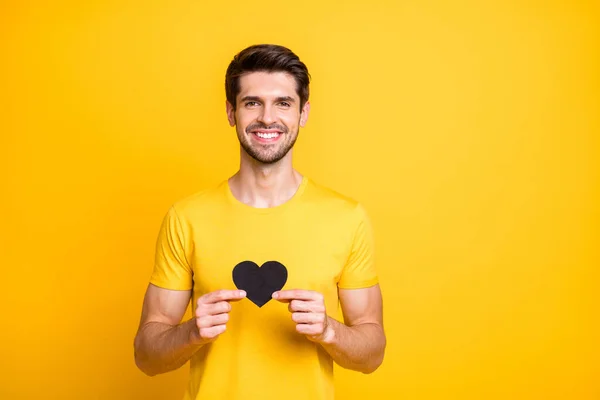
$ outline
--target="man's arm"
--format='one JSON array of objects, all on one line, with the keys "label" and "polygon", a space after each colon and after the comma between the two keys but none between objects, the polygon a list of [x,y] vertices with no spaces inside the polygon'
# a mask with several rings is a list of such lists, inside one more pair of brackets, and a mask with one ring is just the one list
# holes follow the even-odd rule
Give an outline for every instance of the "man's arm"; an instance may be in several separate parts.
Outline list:
[{"label": "man's arm", "polygon": [[332,333],[328,333],[326,329],[319,343],[330,355],[338,365],[345,368],[367,373],[373,372],[382,364],[386,345],[386,339],[383,327],[382,306],[382,299],[379,284],[371,287],[362,289],[339,289],[340,303],[344,319],[344,324],[330,317],[327,317],[327,325]]},{"label": "man's arm", "polygon": [[191,290],[182,291],[164,289],[150,284],[147,289],[144,299],[140,324],[134,342],[134,349],[135,363],[141,371],[150,376],[170,371],[181,367],[198,350],[199,346],[191,344],[190,336],[195,326],[193,318],[184,323],[180,323],[190,300]]},{"label": "man's arm", "polygon": [[225,331],[228,316],[231,306],[228,301],[241,299],[245,296],[244,292],[236,291],[218,291],[207,294],[198,299],[195,315],[187,321],[180,323],[191,297],[191,291],[167,290],[150,284],[145,295],[140,324],[134,342],[134,348],[135,362],[139,369],[148,375],[152,376],[174,370],[182,366],[205,344],[213,341]]},{"label": "man's arm", "polygon": [[296,325],[297,331],[306,335],[308,339],[320,344],[336,363],[342,367],[367,374],[375,371],[383,361],[386,344],[386,339],[383,327],[382,306],[382,298],[379,284],[368,288],[358,289],[339,289],[340,302],[344,319],[342,323],[327,315],[322,294],[313,291],[291,290],[276,292],[274,298],[283,302],[289,302],[288,308]]}]

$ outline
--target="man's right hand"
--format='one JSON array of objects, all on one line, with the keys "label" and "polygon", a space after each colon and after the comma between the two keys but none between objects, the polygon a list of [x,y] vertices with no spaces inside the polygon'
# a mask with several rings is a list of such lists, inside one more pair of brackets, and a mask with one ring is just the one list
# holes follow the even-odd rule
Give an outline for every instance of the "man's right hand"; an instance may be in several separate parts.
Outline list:
[{"label": "man's right hand", "polygon": [[236,290],[220,290],[208,293],[198,298],[195,314],[195,320],[196,328],[192,337],[192,341],[196,344],[204,345],[213,341],[226,330],[226,324],[229,319],[229,313],[232,308],[230,302],[242,300],[246,295],[246,291]]}]

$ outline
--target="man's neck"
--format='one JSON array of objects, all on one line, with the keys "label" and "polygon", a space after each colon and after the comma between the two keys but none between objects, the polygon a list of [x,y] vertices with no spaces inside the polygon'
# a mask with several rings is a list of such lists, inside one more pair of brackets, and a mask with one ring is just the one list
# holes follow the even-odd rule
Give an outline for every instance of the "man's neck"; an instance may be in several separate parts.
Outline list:
[{"label": "man's neck", "polygon": [[261,164],[253,160],[242,160],[239,171],[228,180],[232,194],[241,202],[253,207],[260,208],[274,207],[283,204],[292,198],[295,194],[302,181],[303,176],[292,167],[291,158],[291,154],[288,154],[285,158],[274,164],[268,165]]}]

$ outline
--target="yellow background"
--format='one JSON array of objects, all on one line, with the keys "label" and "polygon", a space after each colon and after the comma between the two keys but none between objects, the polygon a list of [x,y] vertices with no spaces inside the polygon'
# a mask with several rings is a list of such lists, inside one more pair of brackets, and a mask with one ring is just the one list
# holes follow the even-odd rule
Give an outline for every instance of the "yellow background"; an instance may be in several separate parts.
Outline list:
[{"label": "yellow background", "polygon": [[313,76],[311,117],[296,146],[296,168],[316,180],[362,201],[372,216],[378,243],[378,263],[385,300],[385,321],[389,342],[385,364],[371,376],[339,370],[337,385],[340,399],[600,399],[599,258],[599,6],[593,1],[343,1],[281,1],[239,2],[163,1],[27,2],[14,0],[0,3],[0,141],[2,173],[0,399],[180,399],[187,376],[187,368],[154,378],[145,377],[134,365],[132,344],[153,259],[153,247],[161,219],[172,202],[235,172],[239,146],[225,115],[224,72],[234,53],[255,42],[275,42],[291,47],[308,65]]}]

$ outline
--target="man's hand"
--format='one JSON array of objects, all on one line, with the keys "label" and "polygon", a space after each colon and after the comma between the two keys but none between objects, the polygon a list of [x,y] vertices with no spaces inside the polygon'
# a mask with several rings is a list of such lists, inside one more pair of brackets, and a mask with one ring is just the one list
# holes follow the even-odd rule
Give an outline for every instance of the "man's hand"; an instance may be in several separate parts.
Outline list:
[{"label": "man's hand", "polygon": [[285,290],[274,292],[272,297],[277,300],[284,303],[289,303],[288,309],[291,313],[292,320],[296,323],[296,331],[305,335],[310,340],[319,343],[325,343],[330,342],[333,338],[334,332],[329,320],[324,303],[324,296],[320,293],[314,291],[302,290]]},{"label": "man's hand", "polygon": [[232,308],[230,302],[242,300],[246,295],[246,291],[234,290],[220,290],[205,294],[198,299],[195,314],[195,323],[197,329],[193,330],[191,339],[193,343],[202,345],[213,341],[226,330],[226,324],[229,319],[229,313]]},{"label": "man's hand", "polygon": [[174,370],[185,364],[203,345],[213,341],[225,331],[231,309],[230,302],[242,299],[247,295],[244,291],[234,290],[222,290],[208,293],[199,298],[196,304],[195,316],[184,322],[180,322],[186,310],[192,295],[192,290],[170,290],[149,284],[145,297],[140,324],[134,342],[135,364],[147,375],[152,376]]}]

